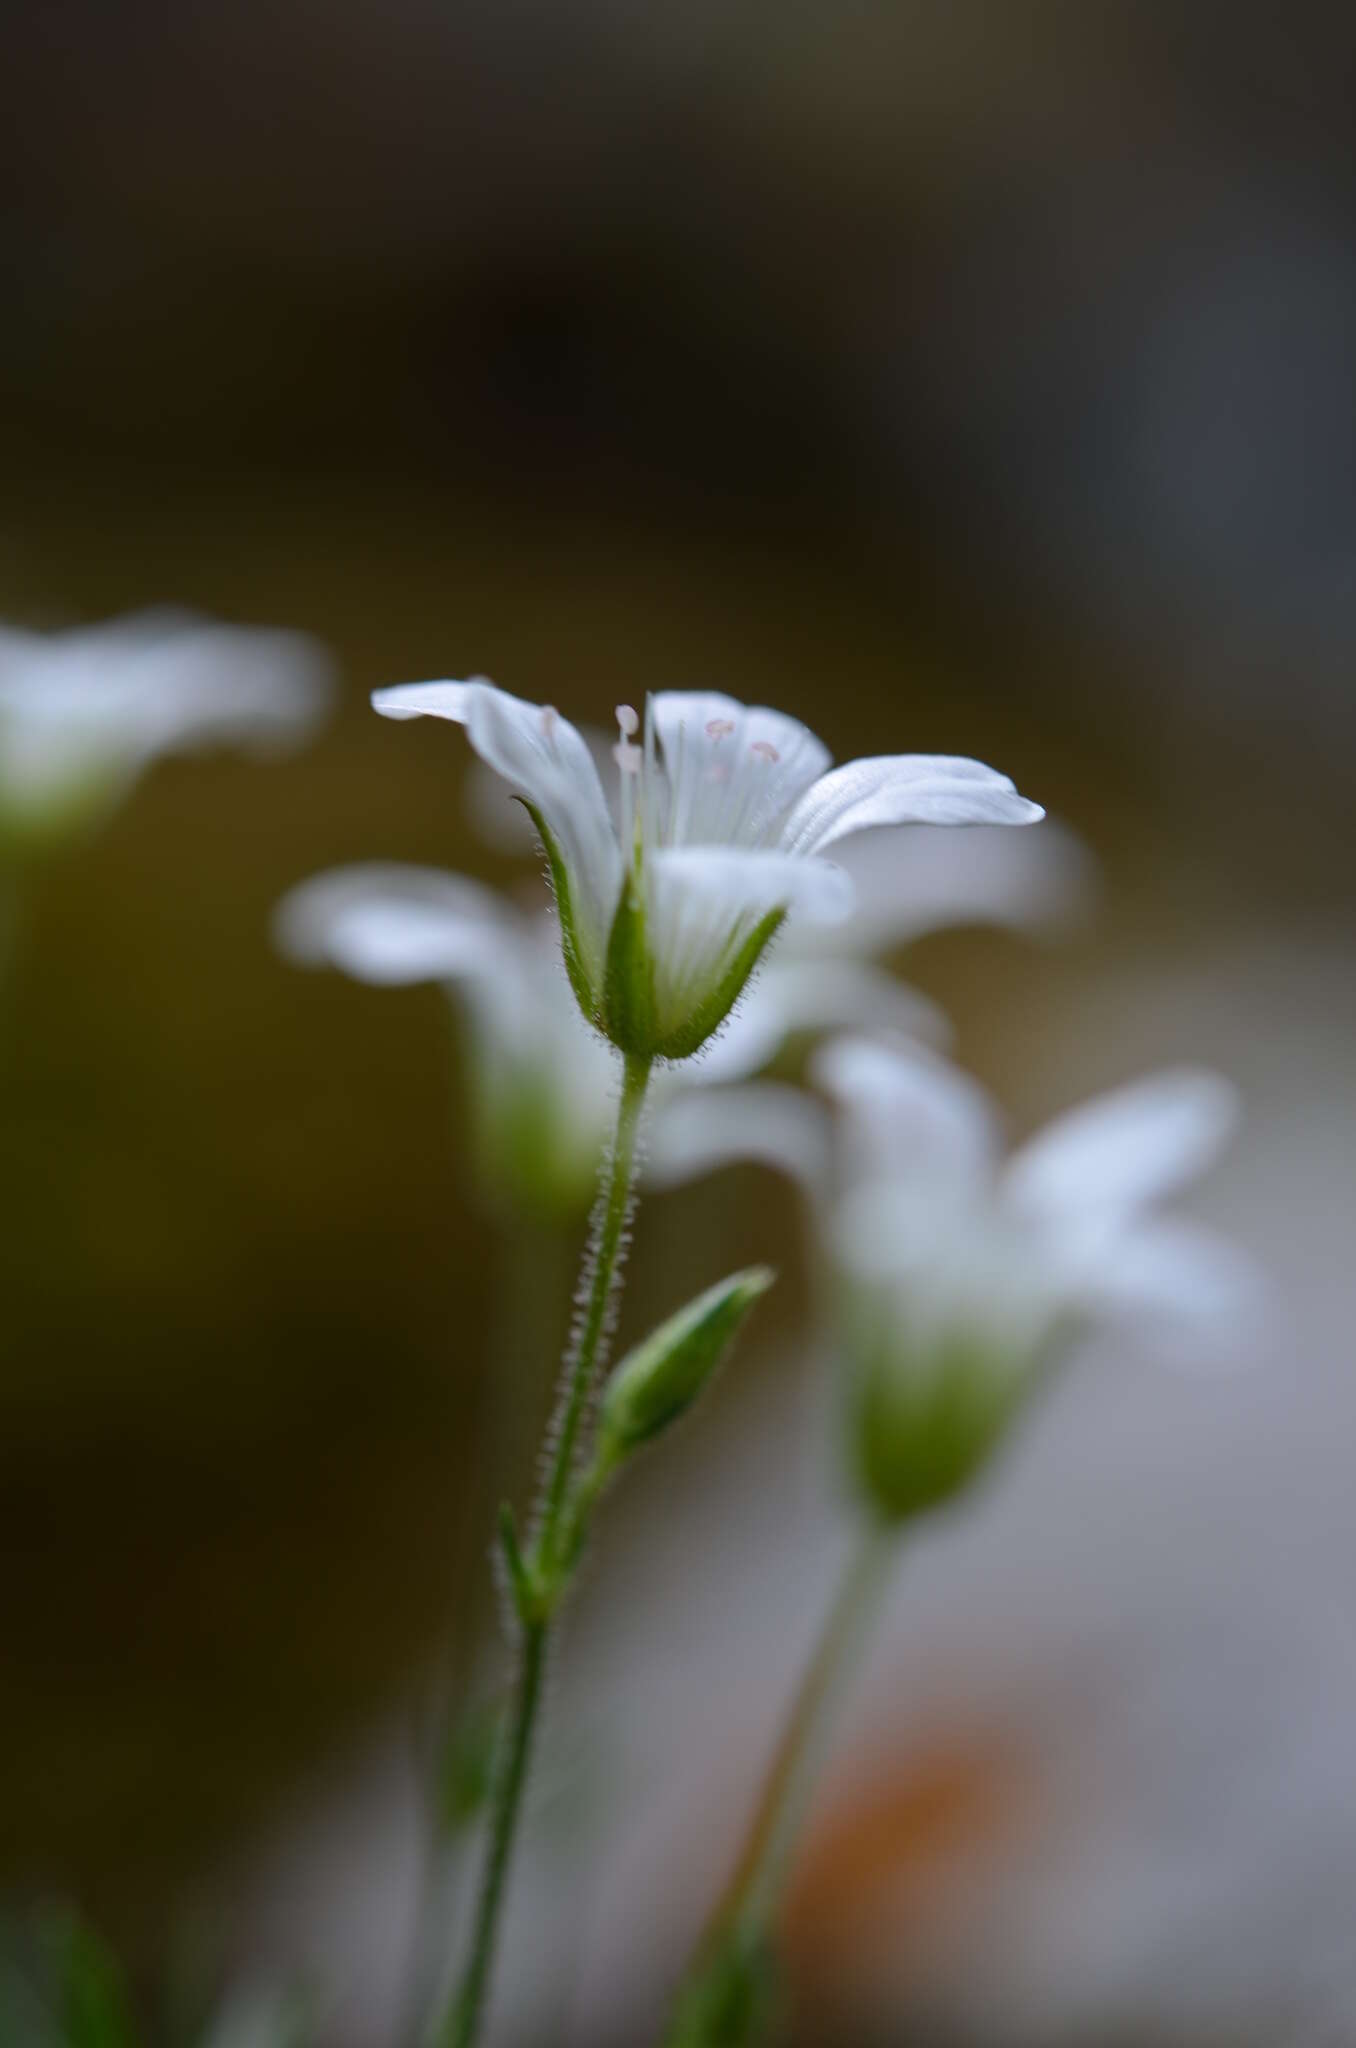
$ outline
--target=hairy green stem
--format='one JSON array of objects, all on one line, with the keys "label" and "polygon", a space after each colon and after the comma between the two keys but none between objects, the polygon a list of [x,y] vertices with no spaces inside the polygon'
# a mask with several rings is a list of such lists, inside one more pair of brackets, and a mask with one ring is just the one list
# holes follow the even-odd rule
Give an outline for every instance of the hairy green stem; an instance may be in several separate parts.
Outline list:
[{"label": "hairy green stem", "polygon": [[466,1967],[451,2005],[432,2035],[439,2048],[471,2048],[478,2036],[492,1968],[508,1874],[527,1779],[553,1620],[568,1580],[571,1560],[562,1554],[561,1534],[568,1534],[572,1519],[567,1513],[583,1421],[604,1356],[630,1212],[637,1132],[651,1062],[626,1058],[615,1138],[605,1165],[586,1267],[587,1282],[576,1335],[567,1357],[550,1458],[537,1511],[534,1542],[526,1566],[537,1601],[529,1608],[516,1589],[519,1658],[510,1715],[493,1791],[488,1846]]},{"label": "hairy green stem", "polygon": [[567,1311],[570,1248],[565,1224],[509,1215],[499,1232],[490,1342],[469,1424],[476,1436],[478,1453],[467,1475],[453,1615],[414,1734],[415,1763],[424,1801],[411,1926],[411,1960],[398,2040],[414,2048],[423,2040],[429,2007],[444,1976],[443,1947],[450,1918],[452,1889],[466,1846],[459,1826],[450,1830],[446,1806],[449,1763],[453,1747],[461,1744],[472,1756],[489,1735],[491,1710],[502,1687],[502,1673],[487,1673],[487,1646],[497,1631],[493,1583],[482,1567],[499,1500],[513,1495],[529,1471],[530,1447],[542,1428],[541,1360],[557,1347]]},{"label": "hairy green stem", "polygon": [[767,1772],[734,1869],[715,1908],[679,1995],[667,2043],[673,2048],[742,2048],[759,2038],[764,2006],[761,1976],[772,1928],[839,1697],[881,1599],[897,1547],[891,1533],[874,1526],[863,1536],[849,1558]]},{"label": "hairy green stem", "polygon": [[650,1072],[650,1061],[626,1056],[616,1132],[596,1212],[591,1275],[571,1364],[567,1368],[552,1461],[543,1492],[537,1536],[538,1555],[549,1568],[554,1562],[575,1464],[579,1432],[603,1353],[630,1210],[636,1134]]}]

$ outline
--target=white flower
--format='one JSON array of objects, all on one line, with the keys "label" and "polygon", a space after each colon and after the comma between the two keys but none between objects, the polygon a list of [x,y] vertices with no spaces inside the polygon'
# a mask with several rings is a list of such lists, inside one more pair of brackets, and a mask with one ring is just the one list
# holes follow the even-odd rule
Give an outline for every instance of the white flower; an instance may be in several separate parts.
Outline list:
[{"label": "white flower", "polygon": [[556,936],[548,916],[524,914],[488,888],[460,876],[408,865],[373,863],[326,872],[292,889],[277,910],[274,930],[280,949],[300,965],[330,965],[358,980],[383,987],[441,983],[463,1011],[468,1028],[469,1090],[480,1184],[494,1199],[530,1213],[571,1219],[587,1211],[596,1185],[599,1161],[615,1115],[616,1067],[613,1055],[581,1018],[562,973]]},{"label": "white flower", "polygon": [[[274,931],[279,948],[298,964],[332,966],[360,981],[381,986],[442,983],[467,1016],[480,1172],[486,1186],[515,1205],[570,1217],[587,1209],[615,1116],[616,1064],[612,1052],[583,1020],[562,969],[555,926],[544,908],[535,916],[469,878],[403,863],[369,863],[323,873],[291,890],[276,912]],[[692,1067],[692,1078],[738,1079],[754,1073],[771,1058],[791,1030],[810,1027],[809,992],[799,992],[795,977],[768,974],[751,990],[713,1051],[718,1057]],[[882,975],[872,1010],[898,1027],[926,1036],[944,1029],[944,1020],[916,993]],[[851,999],[856,984],[849,969],[835,999],[840,1007]],[[673,1079],[662,1074],[654,1085],[661,1102]]]},{"label": "white flower", "polygon": [[[1047,820],[1040,831],[1014,834],[1002,826],[978,826],[959,833],[939,833],[924,825],[887,826],[845,842],[837,857],[854,886],[854,906],[849,916],[832,925],[795,921],[779,940],[721,1032],[709,1040],[688,1078],[704,1084],[750,1075],[770,1061],[789,1038],[843,1030],[885,1032],[943,1045],[951,1036],[948,1021],[934,1005],[875,960],[938,930],[961,926],[996,926],[1039,936],[1062,936],[1086,920],[1096,893],[1095,864],[1073,831]],[[529,854],[537,847],[536,833],[523,806],[506,800],[502,780],[477,759],[467,780],[465,801],[480,836],[500,854]],[[593,727],[583,731],[596,765],[606,767],[611,743]]]},{"label": "white flower", "polygon": [[830,845],[867,828],[910,821],[934,824],[1027,823],[1044,815],[997,772],[965,758],[918,756],[875,757],[832,769],[824,745],[797,720],[714,693],[661,693],[647,699],[643,735],[636,712],[619,706],[618,803],[615,820],[585,737],[553,708],[531,705],[477,680],[397,686],[374,693],[374,706],[387,717],[433,715],[464,724],[476,753],[523,797],[548,855],[571,986],[586,1018],[625,1053],[640,1058],[684,1059],[699,1049],[726,1018],[773,935],[790,914],[829,924],[852,911],[853,885],[843,869],[821,857]]},{"label": "white flower", "polygon": [[811,1191],[825,1249],[839,1283],[840,1339],[853,1379],[853,1437],[859,1472],[879,1512],[901,1519],[950,1496],[978,1470],[1028,1395],[1073,1340],[1101,1322],[1126,1321],[1176,1348],[1219,1353],[1244,1343],[1261,1298],[1255,1275],[1241,1253],[1199,1224],[1157,1215],[1158,1204],[1202,1173],[1217,1157],[1237,1121],[1235,1091],[1215,1074],[1184,1070],[1153,1075],[1068,1113],[1004,1159],[995,1110],[979,1085],[927,1050],[845,1037],[821,1049],[812,1071],[834,1110],[808,1096],[758,1085],[687,1096],[661,1116],[652,1140],[654,1178],[676,1180],[723,1161],[752,1156],[784,1165]]},{"label": "white flower", "polygon": [[1225,1335],[1235,1310],[1251,1295],[1244,1261],[1231,1247],[1198,1224],[1158,1217],[1156,1207],[1214,1163],[1237,1124],[1236,1092],[1218,1075],[1184,1068],[1151,1075],[1065,1113],[1004,1159],[996,1113],[982,1089],[948,1063],[923,1051],[848,1039],[826,1046],[815,1061],[815,1078],[837,1104],[849,1183],[837,1199],[831,1228],[834,1254],[844,1273],[890,1292],[894,1320],[919,1348],[958,1337],[1028,1356],[1056,1330],[1123,1313]]},{"label": "white flower", "polygon": [[298,632],[230,627],[176,612],[153,612],[53,635],[0,627],[0,836],[51,835],[94,820],[112,807],[156,757],[225,741],[275,747],[305,735],[321,714],[328,696],[328,661],[315,642]]}]

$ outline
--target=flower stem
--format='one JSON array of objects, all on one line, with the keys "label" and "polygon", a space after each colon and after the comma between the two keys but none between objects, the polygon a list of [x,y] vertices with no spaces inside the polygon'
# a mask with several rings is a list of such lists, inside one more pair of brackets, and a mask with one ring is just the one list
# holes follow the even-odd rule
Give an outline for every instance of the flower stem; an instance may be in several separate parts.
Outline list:
[{"label": "flower stem", "polygon": [[636,1133],[650,1073],[650,1061],[626,1056],[615,1138],[604,1173],[585,1270],[589,1280],[571,1363],[567,1361],[565,1381],[558,1412],[554,1454],[539,1506],[538,1554],[549,1567],[554,1561],[570,1484],[574,1474],[578,1436],[608,1332],[631,1203]]},{"label": "flower stem", "polygon": [[522,1626],[512,1712],[495,1792],[486,1862],[479,1896],[469,1961],[443,2025],[436,2030],[435,2039],[451,2048],[470,2048],[477,2036],[490,1975],[513,1843],[529,1765],[533,1732],[540,1703],[549,1625],[544,1619]]},{"label": "flower stem", "polygon": [[838,1699],[884,1590],[897,1548],[891,1533],[872,1526],[850,1556],[766,1774],[737,1862],[710,1920],[679,1995],[667,2041],[669,2048],[739,2048],[759,2038],[766,2011],[766,1961],[770,1933]]},{"label": "flower stem", "polygon": [[481,1569],[499,1501],[515,1492],[527,1473],[530,1445],[542,1428],[536,1395],[541,1357],[557,1347],[568,1297],[569,1249],[564,1226],[528,1216],[509,1216],[498,1233],[499,1255],[486,1364],[468,1424],[476,1435],[479,1454],[468,1473],[459,1552],[475,1563],[458,1572],[451,1624],[413,1732],[414,1764],[422,1793],[423,1811],[410,1938],[410,1967],[397,2039],[411,2048],[424,2041],[427,2013],[444,1977],[443,1945],[465,1844],[459,1820],[450,1827],[446,1807],[449,1764],[453,1751],[462,1748],[470,1760],[483,1753],[482,1742],[499,1738],[497,1709],[504,1674],[487,1670],[487,1646],[497,1633],[494,1585]]},{"label": "flower stem", "polygon": [[554,1615],[567,1586],[573,1559],[562,1554],[561,1537],[573,1524],[567,1511],[583,1419],[605,1351],[631,1207],[636,1135],[651,1062],[626,1058],[614,1141],[604,1166],[585,1273],[580,1322],[567,1358],[550,1459],[537,1511],[535,1538],[525,1568],[535,1596],[531,1605],[518,1596],[518,1663],[510,1715],[497,1769],[489,1825],[489,1841],[466,1967],[449,2009],[431,2037],[442,2048],[471,2048],[478,2036],[490,1978],[510,1862],[528,1772]]}]

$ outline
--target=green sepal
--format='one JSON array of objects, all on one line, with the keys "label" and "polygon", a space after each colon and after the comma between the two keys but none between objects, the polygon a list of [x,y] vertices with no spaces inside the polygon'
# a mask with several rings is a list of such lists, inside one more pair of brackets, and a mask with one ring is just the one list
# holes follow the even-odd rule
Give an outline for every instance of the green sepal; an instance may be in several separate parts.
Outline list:
[{"label": "green sepal", "polygon": [[606,1467],[614,1464],[671,1424],[692,1405],[713,1376],[750,1309],[776,1278],[770,1268],[760,1266],[743,1270],[719,1282],[670,1317],[627,1355],[610,1377],[603,1395],[599,1419],[600,1462]]},{"label": "green sepal", "polygon": [[898,1523],[941,1506],[962,1493],[979,1475],[1002,1443],[1042,1374],[1038,1368],[1005,1359],[975,1342],[950,1341],[924,1362],[893,1357],[888,1341],[860,1362],[851,1417],[857,1475],[872,1506],[886,1522]]},{"label": "green sepal", "polygon": [[523,1628],[532,1627],[543,1618],[543,1590],[537,1575],[522,1552],[517,1532],[516,1521],[511,1507],[507,1501],[501,1503],[498,1516],[498,1535],[516,1615]]},{"label": "green sepal", "polygon": [[531,819],[545,853],[560,926],[563,959],[571,988],[587,1021],[596,1028],[602,1028],[595,991],[591,987],[583,956],[567,870],[558,846],[539,809],[524,797],[518,797]]},{"label": "green sepal", "polygon": [[738,999],[767,947],[785,919],[786,909],[778,908],[767,913],[742,944],[722,978],[683,1023],[653,1047],[653,1056],[674,1061],[692,1057],[723,1022]]},{"label": "green sepal", "polygon": [[628,869],[609,936],[604,971],[603,1009],[605,1034],[624,1053],[649,1060],[656,1055],[656,1010],[653,962],[646,942],[644,901],[641,886],[633,869]]},{"label": "green sepal", "polygon": [[501,1714],[501,1703],[482,1700],[467,1705],[455,1718],[444,1739],[439,1760],[437,1818],[442,1837],[450,1842],[463,1834],[474,1823],[488,1802],[493,1776],[493,1765]]}]

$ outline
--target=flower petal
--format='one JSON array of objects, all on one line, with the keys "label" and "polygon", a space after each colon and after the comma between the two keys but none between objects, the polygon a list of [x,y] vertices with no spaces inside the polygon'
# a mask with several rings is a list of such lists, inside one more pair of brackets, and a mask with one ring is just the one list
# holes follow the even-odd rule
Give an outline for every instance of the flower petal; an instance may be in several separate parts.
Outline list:
[{"label": "flower petal", "polygon": [[1271,1307],[1262,1275],[1247,1254],[1208,1228],[1176,1217],[1170,1221],[1141,1224],[1119,1236],[1083,1289],[1084,1301],[1097,1313],[1143,1319],[1157,1336],[1212,1360],[1251,1360],[1257,1351],[1259,1333],[1270,1320]]},{"label": "flower petal", "polygon": [[[535,856],[538,848],[537,834],[531,819],[522,804],[514,801],[506,790],[503,778],[477,755],[470,760],[462,791],[463,805],[480,842],[496,852],[514,856]],[[593,758],[613,822],[617,826],[619,809],[614,753],[616,736],[590,724],[577,727]]]},{"label": "flower petal", "polygon": [[995,1366],[1020,1371],[1047,1341],[1070,1306],[1071,1290],[1058,1264],[1046,1256],[1037,1236],[994,1207],[989,1188],[930,1181],[914,1173],[905,1178],[860,1182],[834,1208],[830,1233],[836,1262],[844,1275],[874,1291],[892,1326],[899,1359],[924,1367],[950,1345],[978,1346]]},{"label": "flower petal", "polygon": [[845,1181],[880,1178],[970,1187],[987,1179],[997,1154],[999,1133],[995,1111],[983,1090],[956,1067],[920,1046],[844,1036],[818,1052],[811,1066],[812,1079],[832,1097],[841,1112]]},{"label": "flower petal", "polygon": [[781,843],[787,851],[814,854],[846,835],[872,827],[910,823],[941,824],[1022,824],[1038,821],[1044,814],[1041,807],[1018,795],[1010,779],[983,764],[965,757],[903,755],[870,757],[850,762],[821,777],[799,800],[784,827]]},{"label": "flower petal", "polygon": [[491,975],[517,941],[519,934],[495,894],[475,882],[434,870],[397,864],[364,864],[325,872],[294,888],[277,907],[273,930],[279,949],[300,965],[328,964],[358,980],[387,986],[456,979],[469,973]]},{"label": "flower petal", "polygon": [[226,741],[271,748],[305,736],[323,711],[328,695],[329,663],[317,643],[294,631],[226,626],[185,613],[161,611],[137,614],[93,627],[52,635],[7,630],[0,634],[0,803],[17,814],[37,815],[86,791],[102,790],[105,803],[121,793],[156,756]]},{"label": "flower petal", "polygon": [[937,930],[967,926],[990,926],[1037,933],[1063,934],[1078,927],[1088,913],[1097,889],[1095,861],[1072,831],[1048,820],[1040,832],[1015,833],[1002,826],[978,826],[958,834],[940,833],[925,825],[903,825],[853,837],[834,854],[856,885],[857,905],[852,917],[821,942],[806,933],[797,949],[859,954],[882,953]]},{"label": "flower petal", "polygon": [[405,720],[420,716],[435,716],[463,725],[468,722],[470,693],[475,685],[472,681],[437,681],[386,686],[371,692],[371,703],[380,715],[397,720]]},{"label": "flower petal", "polygon": [[850,914],[854,900],[853,885],[843,869],[828,861],[790,856],[778,851],[763,851],[721,846],[691,846],[659,849],[648,863],[652,900],[663,916],[690,907],[706,918],[719,911],[756,920],[774,908],[817,922],[835,923]]},{"label": "flower petal", "polygon": [[1004,1199],[1029,1216],[1061,1216],[1093,1209],[1122,1215],[1139,1210],[1199,1176],[1222,1150],[1238,1121],[1238,1097],[1230,1083],[1210,1072],[1183,1069],[1160,1073],[1102,1096],[1056,1119],[1012,1155],[1003,1176]]},{"label": "flower petal", "polygon": [[829,1184],[831,1126],[822,1105],[801,1090],[777,1082],[685,1091],[663,1106],[654,1118],[647,1146],[645,1180],[655,1188],[673,1187],[736,1163],[753,1162],[784,1172],[816,1199]]},{"label": "flower petal", "polygon": [[647,720],[661,746],[668,791],[666,814],[657,834],[669,845],[730,844],[752,847],[774,843],[780,824],[799,797],[823,775],[832,758],[820,740],[798,720],[764,706],[749,707],[724,694],[711,692],[660,692],[648,699]]},{"label": "flower petal", "polygon": [[760,923],[776,912],[828,921],[848,915],[852,902],[851,886],[843,872],[831,863],[726,847],[659,848],[647,861],[647,946],[654,963],[654,999],[661,1038],[675,1031],[708,1000]]},{"label": "flower petal", "polygon": [[394,686],[373,693],[373,706],[383,715],[399,719],[429,714],[463,724],[476,751],[511,787],[525,795],[537,809],[558,845],[570,886],[573,917],[586,972],[595,989],[599,982],[607,936],[620,885],[621,853],[592,754],[578,729],[551,707],[529,704],[480,679]]},{"label": "flower petal", "polygon": [[951,1028],[943,1012],[925,996],[889,974],[866,963],[839,958],[828,969],[822,961],[802,958],[788,946],[772,956],[719,1036],[702,1056],[701,1077],[705,1081],[743,1078],[760,1070],[792,1036],[847,1030],[887,1032],[933,1044],[946,1044]]},{"label": "flower petal", "polygon": [[520,918],[493,892],[466,878],[414,866],[374,864],[325,872],[293,890],[278,907],[273,930],[281,950],[303,965],[331,965],[367,983],[389,986],[435,981],[455,995],[466,1022],[465,1051],[471,1119],[471,1153],[491,1195],[575,1218],[586,1211],[614,1111],[616,1057],[581,1017],[562,968],[558,934],[550,917]]}]

